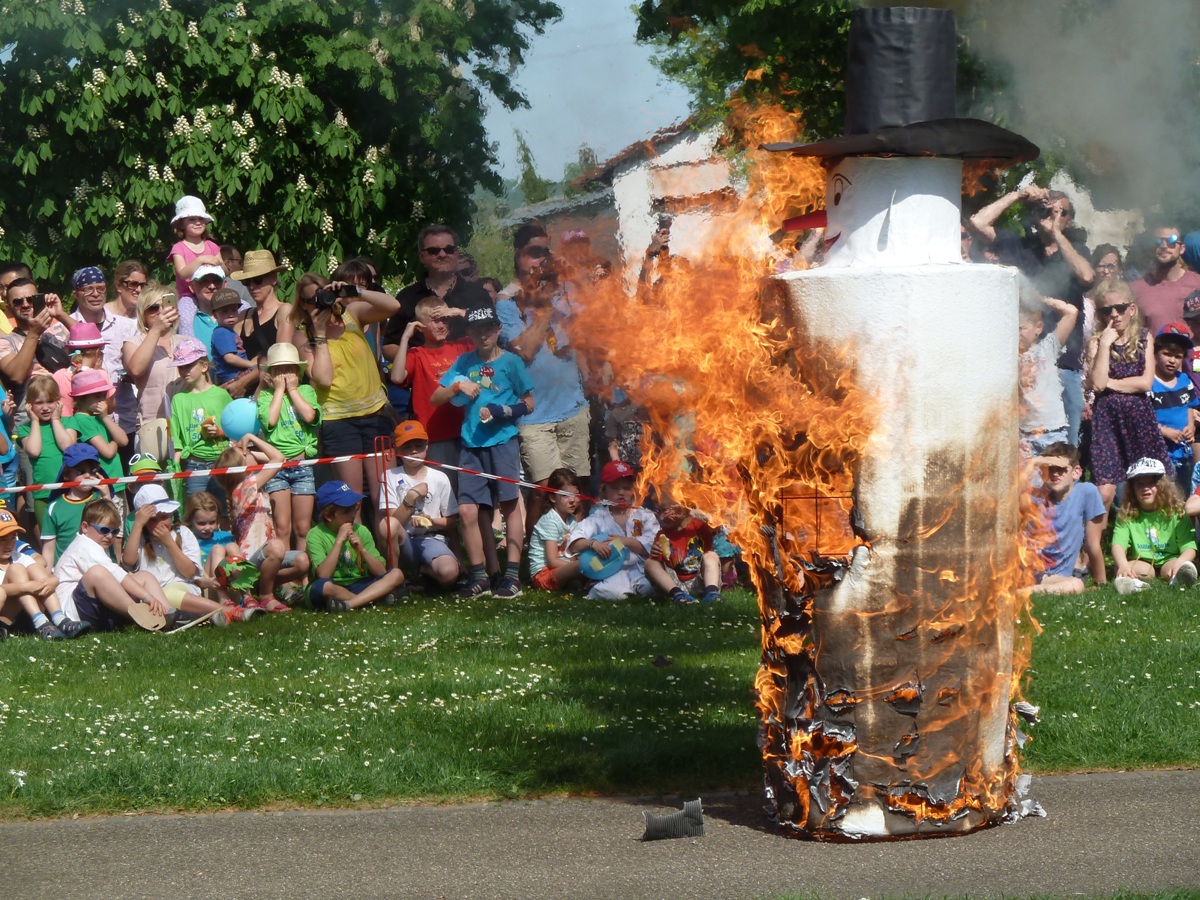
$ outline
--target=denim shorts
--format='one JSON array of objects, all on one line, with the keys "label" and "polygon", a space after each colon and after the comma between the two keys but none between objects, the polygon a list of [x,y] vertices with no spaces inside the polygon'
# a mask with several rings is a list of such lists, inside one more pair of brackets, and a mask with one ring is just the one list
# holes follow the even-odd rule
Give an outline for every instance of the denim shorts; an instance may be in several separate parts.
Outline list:
[{"label": "denim shorts", "polygon": [[344,419],[324,421],[319,427],[318,436],[321,456],[337,456],[374,453],[376,437],[391,437],[396,423],[388,407],[388,414],[376,413]]},{"label": "denim shorts", "polygon": [[[259,548],[247,561],[254,568],[261,570],[262,566],[265,561],[265,548]],[[280,568],[286,568],[294,565],[298,556],[301,551],[293,551],[286,551],[282,562]]]},{"label": "denim shorts", "polygon": [[[486,448],[462,447],[459,464],[464,468],[513,479],[520,479],[521,463],[518,441],[515,437],[506,442]],[[458,504],[468,503],[495,508],[499,503],[516,500],[520,490],[515,484],[461,472],[459,476]]]},{"label": "denim shorts", "polygon": [[288,490],[294,495],[315,495],[316,491],[315,475],[313,466],[293,466],[279,469],[263,488],[264,492],[268,494]]},{"label": "denim shorts", "polygon": [[437,558],[443,556],[455,556],[450,550],[444,538],[440,536],[424,535],[409,535],[400,548],[402,560],[407,566],[430,565]]},{"label": "denim shorts", "polygon": [[[336,583],[331,579],[317,579],[310,584],[309,595],[312,606],[319,609],[325,606],[326,600],[324,596],[324,591],[327,586]],[[382,576],[361,579],[348,585],[342,585],[356,596],[383,577]]]}]

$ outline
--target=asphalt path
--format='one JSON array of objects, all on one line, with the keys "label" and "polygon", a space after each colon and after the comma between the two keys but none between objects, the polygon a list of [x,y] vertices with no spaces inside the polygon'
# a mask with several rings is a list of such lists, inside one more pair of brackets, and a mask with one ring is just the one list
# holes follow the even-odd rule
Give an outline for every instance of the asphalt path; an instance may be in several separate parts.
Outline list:
[{"label": "asphalt path", "polygon": [[0,823],[0,896],[7,898],[311,898],[768,898],[790,895],[848,898],[921,896],[1021,897],[1200,888],[1200,771],[1164,771],[1035,777],[1032,792],[1049,814],[964,836],[888,843],[828,844],[785,838],[767,826],[760,797],[743,795],[703,796],[705,836],[643,842],[643,810],[664,814],[683,804],[627,798],[550,800],[361,810],[134,816]]}]

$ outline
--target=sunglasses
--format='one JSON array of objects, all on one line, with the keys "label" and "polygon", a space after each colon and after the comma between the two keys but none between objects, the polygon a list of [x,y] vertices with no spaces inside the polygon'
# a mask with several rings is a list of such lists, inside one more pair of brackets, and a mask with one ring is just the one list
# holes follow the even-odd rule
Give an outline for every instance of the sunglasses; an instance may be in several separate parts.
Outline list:
[{"label": "sunglasses", "polygon": [[1126,302],[1098,308],[1097,315],[1104,316],[1120,315],[1126,312],[1133,304]]},{"label": "sunglasses", "polygon": [[257,287],[267,283],[270,277],[269,275],[265,275],[246,279],[242,283],[249,288]]},{"label": "sunglasses", "polygon": [[148,306],[144,310],[144,314],[156,313],[161,311],[162,307],[161,304],[153,304]]},{"label": "sunglasses", "polygon": [[534,246],[525,248],[521,251],[523,255],[536,259],[541,258],[549,258],[551,255],[551,249],[544,247]]},{"label": "sunglasses", "polygon": [[1117,264],[1113,263],[1108,263],[1106,264],[1100,264],[1096,267],[1098,271],[1103,272],[1110,272],[1118,270]]},{"label": "sunglasses", "polygon": [[435,256],[444,255],[448,256],[456,253],[458,249],[456,245],[451,244],[451,245],[440,247],[431,247],[423,248],[421,252]]},{"label": "sunglasses", "polygon": [[146,280],[138,281],[134,281],[129,279],[121,280],[121,285],[132,292],[139,292],[146,286],[147,282]]},{"label": "sunglasses", "polygon": [[1179,244],[1181,240],[1178,235],[1172,235],[1168,237],[1155,237],[1155,243],[1157,247],[1169,247],[1173,248]]},{"label": "sunglasses", "polygon": [[93,524],[92,522],[87,524],[100,535],[104,537],[112,536],[118,534],[118,529],[107,526]]},{"label": "sunglasses", "polygon": [[105,286],[98,284],[79,288],[75,291],[78,295],[90,297],[105,296],[107,292]]}]

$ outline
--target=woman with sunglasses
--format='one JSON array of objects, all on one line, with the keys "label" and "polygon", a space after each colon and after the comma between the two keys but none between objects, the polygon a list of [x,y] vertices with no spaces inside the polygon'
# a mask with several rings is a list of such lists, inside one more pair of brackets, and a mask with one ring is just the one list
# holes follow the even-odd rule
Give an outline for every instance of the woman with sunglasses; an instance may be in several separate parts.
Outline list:
[{"label": "woman with sunglasses", "polygon": [[1130,286],[1119,279],[1107,279],[1094,290],[1097,315],[1097,331],[1088,343],[1086,369],[1089,390],[1096,392],[1092,415],[1091,460],[1092,481],[1096,483],[1107,506],[1112,504],[1118,484],[1122,481],[1129,466],[1141,458],[1158,459],[1171,472],[1167,448],[1160,432],[1149,392],[1154,378],[1154,339],[1145,327]]},{"label": "woman with sunglasses", "polygon": [[113,278],[118,296],[107,304],[109,312],[113,315],[132,319],[136,317],[137,303],[141,292],[150,281],[146,266],[138,260],[127,260],[120,263],[113,272]]},{"label": "woman with sunglasses", "polygon": [[[375,439],[392,435],[394,421],[378,365],[364,332],[368,326],[385,321],[400,309],[397,299],[383,292],[335,280],[319,289],[319,279],[302,275],[297,302],[290,311],[291,338],[314,386],[323,417],[317,436],[320,456],[338,456],[375,453]],[[353,491],[375,498],[379,492],[379,480],[374,457],[333,464],[335,478],[348,484]],[[365,481],[370,490],[362,490]]]},{"label": "woman with sunglasses", "polygon": [[[248,251],[244,256],[242,269],[233,273],[231,277],[246,286],[255,305],[235,328],[240,338],[247,358],[252,361],[265,361],[269,348],[278,341],[281,328],[286,332],[286,324],[292,305],[281,301],[275,292],[280,284],[277,273],[285,268],[276,264],[273,254],[266,249]],[[239,383],[249,377],[257,381],[257,370],[250,370],[250,374],[239,379]],[[254,392],[238,385],[250,395]]]},{"label": "woman with sunglasses", "polygon": [[[156,281],[150,281],[139,295],[136,311],[136,321],[139,335],[124,342],[122,353],[125,369],[137,392],[138,402],[137,427],[139,431],[154,420],[167,421],[163,415],[164,399],[167,387],[178,375],[172,360],[175,349],[182,336],[177,334],[179,319],[176,295],[171,288]],[[142,447],[162,458],[166,449],[164,440],[164,446]]]}]

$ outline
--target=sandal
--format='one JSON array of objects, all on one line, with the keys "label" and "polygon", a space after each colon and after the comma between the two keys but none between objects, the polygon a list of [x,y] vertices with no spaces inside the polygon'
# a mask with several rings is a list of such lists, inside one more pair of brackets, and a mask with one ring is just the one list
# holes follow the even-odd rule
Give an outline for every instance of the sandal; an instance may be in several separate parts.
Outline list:
[{"label": "sandal", "polygon": [[259,607],[271,613],[286,613],[292,611],[290,607],[280,601],[273,596],[268,599],[260,598],[258,602]]}]

